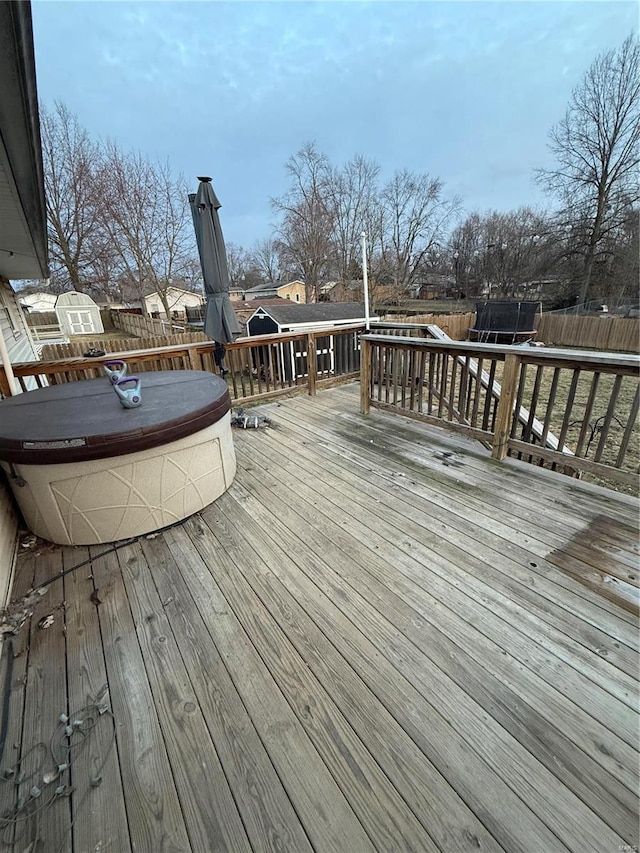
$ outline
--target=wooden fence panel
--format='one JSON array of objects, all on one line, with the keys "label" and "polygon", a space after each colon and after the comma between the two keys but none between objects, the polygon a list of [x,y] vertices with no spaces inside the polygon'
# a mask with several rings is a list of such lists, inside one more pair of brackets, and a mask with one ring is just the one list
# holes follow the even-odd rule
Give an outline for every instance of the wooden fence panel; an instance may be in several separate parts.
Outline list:
[{"label": "wooden fence panel", "polygon": [[77,357],[81,357],[92,348],[109,353],[120,353],[131,350],[152,349],[169,346],[180,346],[185,344],[205,342],[208,340],[203,333],[182,333],[181,334],[159,335],[141,338],[104,340],[100,339],[94,340],[73,341],[69,343],[47,344],[43,346],[41,360],[48,361]]},{"label": "wooden fence panel", "polygon": [[609,351],[640,353],[640,318],[624,318],[606,315],[602,316],[579,316],[548,313],[536,316],[537,340],[551,346],[579,347]]},{"label": "wooden fence panel", "polygon": [[54,311],[48,312],[28,312],[24,312],[28,326],[33,327],[46,325],[47,326],[58,324],[58,319],[56,314]]},{"label": "wooden fence panel", "polygon": [[[473,327],[475,319],[475,312],[470,312],[463,314],[452,314],[390,315],[385,319],[390,322],[397,323],[420,324],[433,324],[437,325],[453,340],[467,340],[468,330]],[[371,331],[375,331],[375,326],[374,324]],[[403,334],[407,334],[404,330]]]},{"label": "wooden fence panel", "polygon": [[183,323],[164,321],[139,314],[117,311],[111,311],[111,316],[114,326],[136,337],[166,336],[176,333],[199,335],[192,340],[207,340],[202,332],[185,332],[187,326]]}]

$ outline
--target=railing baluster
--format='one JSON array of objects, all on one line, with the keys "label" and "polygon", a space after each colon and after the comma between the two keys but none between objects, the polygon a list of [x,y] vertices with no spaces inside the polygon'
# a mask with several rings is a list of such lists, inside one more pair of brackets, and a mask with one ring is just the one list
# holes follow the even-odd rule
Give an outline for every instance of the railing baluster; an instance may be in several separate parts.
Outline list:
[{"label": "railing baluster", "polygon": [[399,362],[401,354],[400,350],[394,347],[392,350],[392,378],[393,400],[393,404],[396,405],[398,400],[398,376],[400,367]]},{"label": "railing baluster", "polygon": [[615,468],[621,468],[624,460],[633,431],[636,426],[640,402],[640,385],[638,383],[628,418],[626,427],[621,441],[619,450],[615,464]]},{"label": "railing baluster", "polygon": [[532,431],[533,422],[536,416],[536,410],[544,367],[538,365],[534,382],[534,386],[532,392],[528,419],[524,429],[523,437],[525,441],[529,442]]},{"label": "railing baluster", "polygon": [[[519,419],[519,414],[523,399],[526,382],[528,364],[522,362],[518,386],[510,433],[510,437],[515,439],[520,422]],[[522,454],[518,452],[518,459],[522,459]]]},{"label": "railing baluster", "polygon": [[452,422],[455,418],[455,407],[456,381],[458,362],[458,358],[454,355],[452,359],[451,378],[448,399],[448,420]]},{"label": "railing baluster", "polygon": [[406,399],[407,383],[408,369],[409,353],[405,350],[399,352],[401,359],[401,404],[402,408],[406,408]]},{"label": "railing baluster", "polygon": [[458,409],[462,417],[466,419],[468,415],[467,398],[468,374],[469,369],[468,360],[468,356],[464,356],[462,366],[460,377],[460,382],[458,400]]},{"label": "railing baluster", "polygon": [[596,370],[593,376],[588,399],[586,404],[581,428],[575,454],[578,457],[582,457],[584,445],[590,427],[589,423],[593,409],[600,378],[600,373]]},{"label": "railing baluster", "polygon": [[437,368],[437,364],[439,357],[439,353],[429,352],[428,393],[428,406],[427,410],[429,415],[432,415],[433,411],[433,394],[436,381]]},{"label": "railing baluster", "polygon": [[442,413],[444,406],[444,401],[446,397],[446,390],[448,367],[448,355],[445,351],[442,356],[440,383],[440,390],[438,404],[438,412],[437,417],[442,419]]},{"label": "railing baluster", "polygon": [[361,339],[361,363],[360,386],[360,406],[362,414],[369,414],[370,410],[370,401],[372,394],[372,352],[374,348],[379,352],[380,346]]},{"label": "railing baluster", "polygon": [[482,428],[484,431],[488,431],[490,425],[491,413],[494,400],[493,395],[493,388],[497,364],[496,360],[492,358],[489,374],[488,382],[485,394],[485,401],[482,424]]},{"label": "railing baluster", "polygon": [[577,388],[581,373],[580,369],[573,369],[572,377],[565,406],[565,411],[558,440],[558,449],[562,452],[564,448],[566,436],[568,431],[575,399]]},{"label": "railing baluster", "polygon": [[601,431],[599,440],[594,459],[595,462],[600,462],[605,447],[614,413],[623,377],[618,374],[615,379]]},{"label": "railing baluster", "polygon": [[476,428],[478,415],[480,399],[482,391],[482,382],[483,364],[484,360],[481,356],[477,362],[477,369],[474,386],[473,409],[472,408],[471,425]]},{"label": "railing baluster", "polygon": [[540,442],[543,447],[546,445],[550,427],[553,410],[557,393],[558,384],[560,376],[560,368],[555,368],[548,400],[547,406]]}]

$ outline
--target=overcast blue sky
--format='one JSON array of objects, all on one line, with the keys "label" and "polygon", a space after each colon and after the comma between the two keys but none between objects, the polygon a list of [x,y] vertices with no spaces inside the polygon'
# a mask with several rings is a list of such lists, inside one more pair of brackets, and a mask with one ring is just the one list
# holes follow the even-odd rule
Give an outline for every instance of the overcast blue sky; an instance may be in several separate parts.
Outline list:
[{"label": "overcast blue sky", "polygon": [[39,93],[45,105],[62,99],[94,136],[113,137],[122,145],[168,161],[197,185],[196,175],[210,174],[223,207],[221,214],[226,240],[247,247],[270,232],[269,197],[281,193],[286,185],[284,163],[306,140],[313,140],[337,164],[359,152],[380,162],[385,176],[402,167],[442,177],[449,193],[461,195],[466,212],[546,202],[531,178],[533,168],[548,163],[546,144],[549,127],[562,117],[570,92],[597,53],[616,46],[639,24],[637,2],[322,2],[66,2],[33,0],[33,14]]}]

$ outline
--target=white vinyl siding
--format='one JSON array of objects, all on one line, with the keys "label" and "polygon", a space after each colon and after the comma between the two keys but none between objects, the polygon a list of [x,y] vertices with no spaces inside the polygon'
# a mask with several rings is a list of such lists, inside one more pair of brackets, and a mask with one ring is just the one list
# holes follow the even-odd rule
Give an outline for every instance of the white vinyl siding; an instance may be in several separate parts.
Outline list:
[{"label": "white vinyl siding", "polygon": [[[0,332],[4,339],[11,362],[15,363],[39,360],[28,331],[26,320],[14,292],[8,283],[2,282],[0,286]],[[28,388],[36,387],[36,379],[27,379]]]}]

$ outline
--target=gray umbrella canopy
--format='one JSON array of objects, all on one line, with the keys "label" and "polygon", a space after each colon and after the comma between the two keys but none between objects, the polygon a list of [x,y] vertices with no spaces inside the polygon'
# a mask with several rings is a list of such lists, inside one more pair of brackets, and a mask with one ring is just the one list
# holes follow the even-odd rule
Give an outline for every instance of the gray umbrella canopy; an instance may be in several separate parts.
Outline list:
[{"label": "gray umbrella canopy", "polygon": [[241,330],[229,297],[229,277],[225,246],[219,219],[218,211],[221,206],[213,189],[210,177],[199,178],[200,183],[196,194],[190,194],[189,198],[204,282],[204,290],[207,300],[204,329],[206,335],[211,339],[221,344],[230,343],[241,334]]}]

